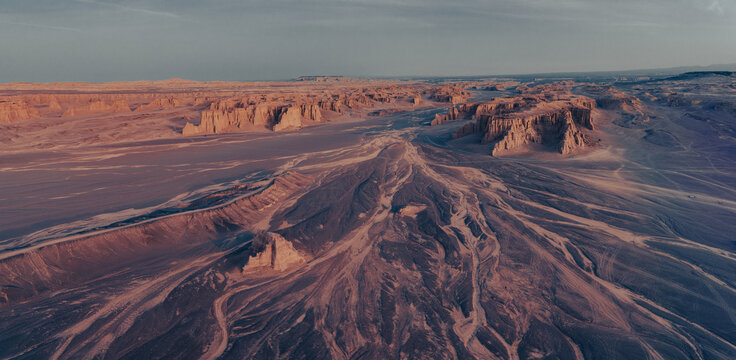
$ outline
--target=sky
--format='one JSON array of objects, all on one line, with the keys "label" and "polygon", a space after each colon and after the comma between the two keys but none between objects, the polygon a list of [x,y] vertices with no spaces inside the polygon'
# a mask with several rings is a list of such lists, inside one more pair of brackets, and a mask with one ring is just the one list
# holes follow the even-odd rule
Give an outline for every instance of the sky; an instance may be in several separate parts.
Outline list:
[{"label": "sky", "polygon": [[302,75],[389,76],[432,76],[483,75],[616,70],[736,63],[736,0],[362,0],[0,0],[0,83],[22,81],[28,82],[154,80],[181,78],[196,80],[284,80]]}]

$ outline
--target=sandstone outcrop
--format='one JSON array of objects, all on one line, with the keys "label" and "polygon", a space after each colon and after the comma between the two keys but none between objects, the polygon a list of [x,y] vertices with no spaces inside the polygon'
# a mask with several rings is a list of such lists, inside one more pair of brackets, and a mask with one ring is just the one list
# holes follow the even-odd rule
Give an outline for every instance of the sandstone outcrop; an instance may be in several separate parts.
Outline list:
[{"label": "sandstone outcrop", "polygon": [[287,104],[289,105],[266,103],[249,105],[241,103],[231,104],[226,101],[212,104],[209,110],[202,110],[200,124],[196,126],[190,123],[186,124],[182,132],[185,136],[201,134],[211,134],[242,131],[247,130],[267,129],[278,131],[301,128],[305,121],[322,122],[322,115],[319,104]]},{"label": "sandstone outcrop", "polygon": [[69,117],[103,113],[120,113],[131,112],[131,109],[125,100],[117,100],[110,104],[101,100],[89,102],[89,104],[78,107],[71,107],[62,114],[62,117]]},{"label": "sandstone outcrop", "polygon": [[223,99],[212,102],[209,109],[202,111],[199,125],[187,123],[181,132],[184,136],[262,130],[281,131],[299,129],[310,123],[317,123],[326,121],[326,114],[333,113],[338,114],[370,107],[379,104],[394,104],[401,101],[410,104],[420,98],[413,87],[384,86],[372,88],[346,89],[338,93],[304,94],[293,96],[272,97],[266,96],[257,96]]},{"label": "sandstone outcrop", "polygon": [[446,85],[433,88],[428,91],[430,99],[434,101],[441,102],[448,102],[453,104],[460,103],[466,101],[470,97],[470,93],[466,91],[463,84],[454,83]]},{"label": "sandstone outcrop", "polygon": [[[591,117],[594,102],[588,98],[569,95],[564,97],[550,96],[547,92],[536,96],[525,96],[495,99],[489,102],[459,105],[451,107],[447,114],[436,116],[431,125],[438,125],[450,121],[462,119],[472,119],[476,121],[466,124],[454,133],[455,138],[463,137],[472,134],[481,134],[481,143],[492,144],[491,152],[494,157],[512,152],[525,145],[538,144],[554,147],[556,151],[562,154],[568,154],[590,143],[581,129],[593,130],[594,126]],[[546,100],[550,98],[566,98],[563,100]]]},{"label": "sandstone outcrop", "polygon": [[253,241],[251,249],[251,255],[247,263],[243,268],[244,272],[255,270],[270,269],[278,271],[282,271],[297,266],[306,262],[305,256],[300,252],[294,248],[293,244],[280,235],[272,232],[258,234]]},{"label": "sandstone outcrop", "polygon": [[62,106],[61,106],[56,97],[51,97],[49,100],[48,106],[48,110],[51,112],[62,112],[63,110]]},{"label": "sandstone outcrop", "polygon": [[[0,102],[20,103],[25,110],[5,105],[3,122],[14,121],[35,117],[43,121],[45,128],[35,127],[15,128],[0,140],[15,147],[47,147],[51,144],[35,134],[46,128],[55,134],[54,146],[69,146],[170,137],[180,135],[196,135],[256,131],[281,131],[300,128],[328,121],[362,117],[372,112],[403,110],[431,100],[429,94],[462,95],[467,82],[460,85],[439,85],[425,81],[336,79],[318,77],[289,82],[247,83],[239,82],[200,82],[181,80],[104,83],[59,83],[39,84],[17,83],[3,85]],[[97,117],[105,119],[98,132],[81,131],[71,134],[67,129],[79,126],[86,129],[86,122]]]},{"label": "sandstone outcrop", "polygon": [[623,110],[629,112],[641,112],[643,108],[643,105],[637,97],[629,95],[621,91],[610,88],[603,88],[590,86],[586,89],[592,93],[595,98],[597,107],[602,109],[613,110]]},{"label": "sandstone outcrop", "polygon": [[39,112],[25,101],[20,100],[0,101],[0,123],[12,123],[31,119],[39,116]]},{"label": "sandstone outcrop", "polygon": [[540,99],[533,97],[508,97],[506,98],[496,98],[489,102],[464,104],[451,107],[446,114],[436,114],[434,119],[430,125],[440,125],[451,121],[467,119],[474,119],[486,116],[492,116],[510,112],[538,103]]},{"label": "sandstone outcrop", "polygon": [[140,106],[135,109],[136,112],[149,111],[162,110],[175,108],[185,106],[186,102],[178,98],[172,97],[166,98],[159,98],[154,100],[149,103]]},{"label": "sandstone outcrop", "polygon": [[493,143],[491,153],[495,156],[502,155],[524,145],[533,144],[548,144],[554,146],[559,153],[568,154],[581,147],[585,146],[587,140],[579,127],[590,123],[590,109],[563,106],[558,110],[529,116],[502,118],[490,118],[483,136],[483,143]]}]

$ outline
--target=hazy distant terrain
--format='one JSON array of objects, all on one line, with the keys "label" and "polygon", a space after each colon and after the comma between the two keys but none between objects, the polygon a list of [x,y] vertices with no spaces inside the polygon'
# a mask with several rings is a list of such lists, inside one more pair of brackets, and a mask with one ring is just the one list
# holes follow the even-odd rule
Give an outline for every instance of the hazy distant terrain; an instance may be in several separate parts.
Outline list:
[{"label": "hazy distant terrain", "polygon": [[116,83],[0,84],[0,314],[0,359],[154,358],[259,359],[736,359],[736,137],[736,74],[703,71],[671,75],[641,73],[610,76],[535,77],[381,80],[311,77],[289,82],[242,83],[185,81]]}]

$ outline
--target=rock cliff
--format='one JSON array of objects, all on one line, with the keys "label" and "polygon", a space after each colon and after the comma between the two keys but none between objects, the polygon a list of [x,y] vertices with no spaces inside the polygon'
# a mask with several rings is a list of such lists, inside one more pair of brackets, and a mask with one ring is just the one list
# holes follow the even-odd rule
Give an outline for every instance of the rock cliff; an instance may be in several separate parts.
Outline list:
[{"label": "rock cliff", "polygon": [[253,242],[251,249],[251,254],[247,263],[243,268],[244,272],[255,270],[272,269],[272,270],[281,271],[297,266],[306,262],[305,256],[302,253],[295,249],[293,245],[279,234],[269,232],[257,235]]},{"label": "rock cliff", "polygon": [[[582,129],[594,130],[594,125],[591,118],[594,100],[584,97],[570,95],[562,97],[546,94],[534,96],[523,96],[495,99],[489,102],[459,105],[451,107],[447,114],[436,116],[431,125],[438,125],[450,121],[462,119],[471,119],[476,120],[466,124],[454,133],[455,138],[463,137],[472,134],[481,134],[482,143],[491,144],[491,155],[498,156],[513,152],[525,145],[538,144],[552,147],[561,154],[568,154],[590,143]],[[564,100],[547,100],[550,98],[555,99],[564,98]]]},{"label": "rock cliff", "polygon": [[326,121],[326,115],[330,113],[341,114],[365,108],[369,108],[379,104],[395,104],[401,102],[409,104],[415,104],[422,99],[413,88],[406,89],[394,86],[372,88],[347,89],[334,93],[328,92],[313,94],[288,95],[276,98],[270,97],[250,97],[223,99],[211,103],[210,108],[201,112],[200,122],[197,126],[188,122],[181,132],[184,136],[260,130],[281,131],[299,129],[310,123],[316,123]]},{"label": "rock cliff", "polygon": [[48,104],[48,111],[57,113],[63,111],[63,109],[61,105],[58,101],[56,97],[50,97]]},{"label": "rock cliff", "polygon": [[136,112],[162,110],[175,108],[185,106],[186,102],[182,99],[174,97],[168,97],[166,98],[159,98],[154,100],[147,104],[143,104],[135,109]]},{"label": "rock cliff", "polygon": [[37,110],[26,102],[21,100],[14,100],[4,101],[0,100],[0,123],[12,123],[31,119],[40,115]]},{"label": "rock cliff", "polygon": [[248,104],[238,103],[233,105],[226,102],[212,103],[210,109],[202,111],[199,126],[187,123],[182,132],[184,136],[203,134],[210,134],[242,131],[247,130],[267,129],[278,131],[301,128],[305,121],[322,122],[322,115],[319,104],[276,104],[272,103]]},{"label": "rock cliff", "polygon": [[511,97],[509,98],[497,98],[489,102],[454,105],[449,109],[447,114],[437,114],[430,125],[440,125],[447,122],[465,119],[474,119],[486,116],[492,116],[510,112],[529,106],[539,101],[539,99],[526,97]]},{"label": "rock cliff", "polygon": [[429,98],[434,101],[441,102],[448,102],[454,104],[466,101],[470,97],[470,93],[466,91],[462,83],[454,83],[446,85],[433,88],[428,90]]},{"label": "rock cliff", "polygon": [[105,113],[120,113],[131,112],[131,108],[126,101],[121,99],[122,100],[116,100],[111,104],[101,100],[91,102],[85,105],[77,107],[69,107],[62,115],[62,117],[69,117]]},{"label": "rock cliff", "polygon": [[497,156],[506,154],[524,145],[535,144],[544,144],[553,146],[560,154],[568,154],[579,148],[584,147],[587,141],[579,126],[589,126],[590,122],[590,109],[570,107],[562,107],[561,109],[530,116],[493,118],[488,119],[482,139],[483,142],[492,144],[491,155]]}]

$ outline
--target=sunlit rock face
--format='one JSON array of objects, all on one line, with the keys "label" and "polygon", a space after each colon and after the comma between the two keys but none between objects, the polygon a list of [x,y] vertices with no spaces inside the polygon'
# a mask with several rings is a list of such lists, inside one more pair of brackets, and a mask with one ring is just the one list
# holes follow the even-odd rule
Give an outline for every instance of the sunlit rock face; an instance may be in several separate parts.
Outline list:
[{"label": "sunlit rock face", "polygon": [[437,114],[430,125],[435,126],[458,120],[473,120],[454,132],[454,137],[459,138],[474,134],[480,134],[482,144],[491,144],[490,153],[495,156],[513,153],[527,145],[534,144],[545,145],[566,156],[594,143],[586,135],[585,130],[594,130],[592,115],[595,101],[587,97],[570,94],[569,90],[552,92],[546,87],[538,92],[521,96],[504,97],[478,103],[468,103],[457,106],[452,106],[446,114]]},{"label": "sunlit rock face", "polygon": [[0,123],[13,123],[31,119],[40,115],[39,112],[24,101],[20,100],[9,99],[4,101],[0,101]]},{"label": "sunlit rock face", "polygon": [[[399,359],[732,359],[736,349],[734,327],[736,247],[736,175],[733,146],[736,96],[731,77],[714,74],[652,80],[645,83],[538,82],[481,80],[453,83],[372,81],[317,77],[282,83],[201,83],[178,80],[134,84],[10,85],[2,92],[25,119],[1,124],[0,185],[0,358]],[[63,117],[68,108],[90,110]],[[674,91],[682,101],[669,101]]]}]

